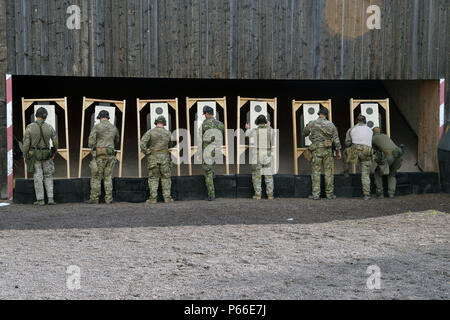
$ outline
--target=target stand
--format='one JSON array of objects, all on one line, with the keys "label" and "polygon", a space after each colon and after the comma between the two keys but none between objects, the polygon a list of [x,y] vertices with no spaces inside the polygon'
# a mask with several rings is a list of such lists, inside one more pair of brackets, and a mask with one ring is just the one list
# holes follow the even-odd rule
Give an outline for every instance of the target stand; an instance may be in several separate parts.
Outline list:
[{"label": "target stand", "polygon": [[186,111],[188,135],[188,150],[189,154],[188,157],[189,175],[192,175],[192,162],[191,158],[198,151],[198,146],[191,146],[191,133],[190,110],[197,102],[197,125],[194,130],[194,135],[197,135],[205,117],[203,114],[202,110],[205,105],[210,105],[215,112],[215,116],[217,116],[216,107],[218,106],[223,109],[224,117],[225,136],[224,137],[225,145],[223,145],[221,149],[222,153],[225,157],[226,170],[226,174],[229,175],[229,157],[228,153],[227,114],[227,110],[226,97],[220,98],[192,98],[186,97]]},{"label": "target stand", "polygon": [[[298,175],[298,160],[308,148],[311,143],[308,138],[305,138],[305,146],[301,147],[298,147],[297,136],[297,119],[296,115],[298,110],[303,107],[303,113],[304,117],[303,124],[304,129],[309,122],[318,118],[317,114],[321,106],[325,107],[329,112],[329,121],[332,121],[332,106],[331,99],[328,100],[308,101],[300,101],[292,100],[292,108],[293,130],[293,140],[294,162],[294,167],[295,175]],[[334,161],[333,163],[333,173],[334,171]],[[303,134],[303,132],[300,133]]]},{"label": "target stand", "polygon": [[[355,124],[355,119],[354,112],[356,108],[361,107],[361,114],[365,116],[367,121],[367,125],[372,129],[375,127],[380,127],[380,123],[383,120],[385,127],[386,133],[390,138],[390,119],[389,98],[383,100],[371,99],[355,99],[351,98],[350,101],[350,121],[352,128]],[[381,119],[379,110],[378,105],[380,105],[385,111],[386,116],[385,119]],[[356,171],[356,167],[357,166],[353,165],[353,173],[357,172]]]},{"label": "target stand", "polygon": [[[103,103],[114,104],[116,107],[103,107],[106,109],[111,108],[118,109],[122,114],[122,121],[120,139],[120,149],[116,150],[116,157],[119,162],[119,177],[122,177],[123,160],[123,146],[124,140],[125,118],[126,100],[120,101],[115,100],[93,99],[83,97],[82,114],[81,128],[80,147],[78,178],[81,178],[82,165],[83,159],[87,157],[91,153],[91,149],[83,146],[84,140],[84,134],[85,118],[86,110],[90,107],[95,103]],[[91,131],[93,127],[92,125]]]},{"label": "target stand", "polygon": [[[25,113],[34,103],[35,107],[35,110],[40,107],[46,108],[48,112],[48,116],[45,122],[49,124],[55,129],[57,135],[58,135],[57,126],[57,121],[55,109],[54,110],[55,106],[58,106],[63,109],[64,113],[65,139],[66,145],[66,149],[58,149],[57,152],[66,162],[67,170],[67,178],[70,178],[70,164],[69,149],[68,126],[68,118],[67,103],[67,99],[65,96],[64,98],[34,99],[26,99],[22,98],[22,109],[23,131],[24,136],[25,134],[26,126]],[[25,179],[28,179],[28,173],[26,161],[24,162],[25,168]],[[40,105],[36,103],[43,102],[50,103],[54,102],[55,105]],[[51,106],[53,110],[49,110]]]},{"label": "target stand", "polygon": [[150,103],[150,128],[146,128],[149,130],[158,116],[162,115],[166,118],[167,122],[167,126],[169,126],[169,115],[168,108],[171,107],[175,112],[175,118],[176,125],[175,129],[177,133],[177,143],[176,147],[169,149],[170,153],[178,160],[177,169],[177,173],[179,177],[181,174],[180,152],[179,139],[180,141],[179,132],[178,98],[174,99],[159,99],[145,100],[137,99],[137,121],[138,143],[138,162],[139,178],[143,177],[142,176],[142,161],[145,157],[141,150],[140,146],[142,133],[141,132],[141,127],[140,122],[142,109]]},{"label": "target stand", "polygon": [[[238,147],[237,162],[236,170],[238,175],[240,172],[240,159],[241,155],[248,149],[249,149],[249,145],[241,144],[241,122],[241,110],[249,101],[251,105],[250,108],[250,128],[254,127],[254,122],[257,117],[261,114],[267,116],[268,114],[267,107],[270,107],[273,111],[274,116],[273,119],[273,128],[277,133],[277,98],[246,98],[238,96],[237,109],[237,143]],[[277,168],[277,157],[276,148],[278,147],[276,144],[278,139],[275,139],[275,143],[272,147],[272,152],[274,163],[274,168]],[[254,110],[251,108],[254,107]]]}]

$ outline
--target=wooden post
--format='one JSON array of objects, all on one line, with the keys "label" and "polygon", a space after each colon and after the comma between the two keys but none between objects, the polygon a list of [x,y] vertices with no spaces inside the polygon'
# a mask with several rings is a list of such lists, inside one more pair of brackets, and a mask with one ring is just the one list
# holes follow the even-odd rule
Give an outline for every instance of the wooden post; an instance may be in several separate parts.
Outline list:
[{"label": "wooden post", "polygon": [[83,146],[84,132],[85,114],[85,107],[86,99],[87,98],[83,97],[82,114],[81,128],[80,147],[80,156],[79,165],[78,176],[80,179],[81,175],[82,166],[83,154]]},{"label": "wooden post", "polygon": [[142,164],[140,144],[141,138],[140,119],[140,112],[141,108],[140,104],[140,100],[141,99],[137,98],[137,130],[138,140],[137,138],[138,144],[138,152],[137,150],[138,156],[138,177],[141,178],[142,176]]},{"label": "wooden post", "polygon": [[240,131],[240,113],[241,105],[240,100],[241,102],[240,96],[238,96],[237,107],[237,127],[236,125],[237,131],[237,156],[236,169],[236,173],[239,174],[240,172],[240,160],[241,152]]}]

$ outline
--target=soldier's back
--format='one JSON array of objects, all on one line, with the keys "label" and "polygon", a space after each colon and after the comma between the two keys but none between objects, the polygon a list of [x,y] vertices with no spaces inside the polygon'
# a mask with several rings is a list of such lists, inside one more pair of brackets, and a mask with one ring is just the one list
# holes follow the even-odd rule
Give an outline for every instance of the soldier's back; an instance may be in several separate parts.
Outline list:
[{"label": "soldier's back", "polygon": [[311,121],[309,125],[311,133],[311,137],[310,138],[313,143],[316,142],[322,142],[325,140],[334,138],[333,137],[333,133],[335,129],[335,127],[333,123],[325,119],[319,118],[318,119]]},{"label": "soldier's back", "polygon": [[170,141],[171,141],[171,134],[169,131],[164,128],[160,127],[156,127],[150,130],[150,143],[149,148],[153,151],[155,151],[168,150]]},{"label": "soldier's back", "polygon": [[38,146],[38,142],[40,147],[44,148],[42,147],[48,146],[54,130],[52,126],[44,122],[42,124],[42,129],[43,141],[41,140],[39,144],[39,140],[41,139],[40,127],[38,122],[34,122],[30,124],[29,124],[26,129],[30,132],[30,134],[32,142],[32,146],[34,147]]},{"label": "soldier's back", "polygon": [[391,152],[397,149],[398,149],[398,147],[387,135],[383,134],[375,134],[374,136],[373,134],[372,144],[378,149],[384,152]]},{"label": "soldier's back", "polygon": [[114,140],[117,132],[117,128],[108,121],[101,121],[101,122],[95,125],[93,129],[96,133],[97,137],[96,141],[97,143],[97,147],[107,147],[114,148]]}]

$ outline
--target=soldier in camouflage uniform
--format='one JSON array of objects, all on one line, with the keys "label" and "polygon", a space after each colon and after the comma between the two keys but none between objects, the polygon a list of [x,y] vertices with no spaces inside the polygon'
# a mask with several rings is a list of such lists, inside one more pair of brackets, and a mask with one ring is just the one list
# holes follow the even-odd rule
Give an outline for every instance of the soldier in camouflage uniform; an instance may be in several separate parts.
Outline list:
[{"label": "soldier in camouflage uniform", "polygon": [[374,174],[377,198],[383,198],[384,196],[382,177],[384,175],[388,175],[388,194],[390,198],[394,198],[396,190],[396,176],[397,170],[402,166],[402,161],[403,149],[401,145],[400,149],[387,135],[381,133],[381,129],[377,127],[373,129],[373,135],[372,144],[376,153],[375,160],[377,163],[377,167]]},{"label": "soldier in camouflage uniform", "polygon": [[[34,187],[37,201],[33,204],[38,205],[45,205],[44,194],[44,183],[47,194],[48,202],[49,205],[54,205],[53,182],[53,174],[55,170],[53,160],[57,151],[58,145],[58,141],[56,133],[53,127],[45,122],[48,114],[47,109],[40,107],[35,114],[36,121],[28,125],[25,131],[23,145],[24,156],[27,162],[29,173],[34,173]],[[51,138],[53,146],[50,150],[49,146],[49,142]]]},{"label": "soldier in camouflage uniform", "polygon": [[361,173],[361,178],[364,200],[370,200],[370,172],[372,164],[372,158],[373,154],[372,145],[372,138],[373,132],[366,124],[366,118],[360,114],[357,119],[358,123],[347,131],[346,135],[345,144],[347,148],[344,153],[344,172],[346,176],[348,176],[349,164],[356,164],[358,160],[360,161]]},{"label": "soldier in camouflage uniform", "polygon": [[166,120],[163,116],[159,116],[155,121],[156,127],[146,132],[141,140],[140,148],[147,157],[147,167],[149,171],[149,176],[148,181],[150,192],[150,197],[147,201],[147,203],[152,204],[157,203],[157,193],[159,184],[159,180],[161,177],[162,190],[165,203],[172,202],[171,193],[171,169],[172,165],[169,150],[172,146],[171,133],[163,127],[166,125]]},{"label": "soldier in camouflage uniform", "polygon": [[311,165],[312,163],[312,195],[308,198],[316,200],[320,200],[320,178],[322,164],[324,168],[325,182],[325,187],[327,199],[335,199],[334,190],[334,181],[332,173],[333,152],[332,150],[333,144],[337,152],[337,158],[341,160],[341,146],[337,129],[333,123],[327,120],[328,114],[328,110],[321,106],[318,115],[320,117],[316,120],[310,122],[304,129],[304,137],[310,135],[310,139],[312,143],[309,148],[312,155]]},{"label": "soldier in camouflage uniform", "polygon": [[[225,128],[223,123],[218,120],[214,119],[214,110],[208,106],[203,107],[203,113],[206,118],[202,125],[199,133],[202,140],[202,148],[199,153],[202,154],[202,167],[205,173],[205,181],[208,193],[208,201],[215,201],[215,196],[214,183],[213,179],[215,167],[215,162],[216,150],[221,150],[223,143],[222,143],[225,132]],[[216,140],[215,133],[216,135],[219,131],[222,135],[222,139]],[[218,130],[218,132],[210,131],[208,130]],[[214,147],[212,151],[210,147]],[[207,137],[204,135],[207,134]]]},{"label": "soldier in camouflage uniform", "polygon": [[253,199],[257,200],[261,200],[261,195],[262,191],[261,186],[262,174],[265,178],[267,196],[269,200],[273,200],[274,185],[272,167],[271,161],[272,157],[271,151],[272,143],[272,137],[273,133],[270,125],[264,115],[259,115],[254,123],[259,127],[249,130],[249,124],[246,124],[246,136],[249,137],[251,142],[253,141],[253,146],[249,146],[254,149],[251,152],[252,176],[253,185],[255,192]]},{"label": "soldier in camouflage uniform", "polygon": [[109,122],[109,111],[103,110],[99,112],[97,119],[100,119],[100,123],[96,124],[93,128],[89,136],[88,144],[91,149],[93,158],[89,165],[91,172],[91,188],[90,201],[87,202],[93,204],[98,204],[101,193],[101,181],[104,180],[105,197],[105,201],[108,205],[113,202],[113,198],[112,194],[113,190],[112,175],[114,167],[117,161],[115,150],[115,144],[119,144],[120,140],[118,129]]}]

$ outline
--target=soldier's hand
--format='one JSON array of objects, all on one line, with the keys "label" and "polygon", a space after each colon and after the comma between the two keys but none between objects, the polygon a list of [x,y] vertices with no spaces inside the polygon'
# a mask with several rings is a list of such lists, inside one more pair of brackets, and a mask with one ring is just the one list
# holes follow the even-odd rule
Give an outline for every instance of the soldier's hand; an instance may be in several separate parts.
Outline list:
[{"label": "soldier's hand", "polygon": [[250,127],[250,124],[248,123],[245,124],[245,128],[247,131]]},{"label": "soldier's hand", "polygon": [[337,153],[337,159],[340,160],[341,160],[342,156],[341,150],[338,150]]},{"label": "soldier's hand", "polygon": [[51,160],[54,160],[56,155],[57,154],[53,154],[51,158]]}]

